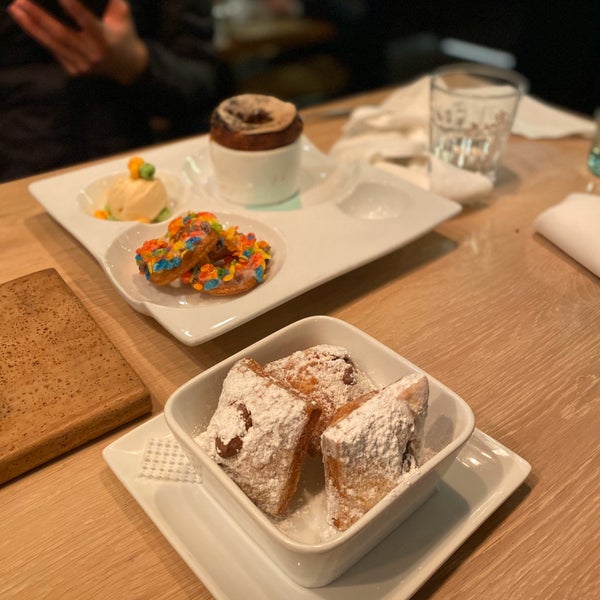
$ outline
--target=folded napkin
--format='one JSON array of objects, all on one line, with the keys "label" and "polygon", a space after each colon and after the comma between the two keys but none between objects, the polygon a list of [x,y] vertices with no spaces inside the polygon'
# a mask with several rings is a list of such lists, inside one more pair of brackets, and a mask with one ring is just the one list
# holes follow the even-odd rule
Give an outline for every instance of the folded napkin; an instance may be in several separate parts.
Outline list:
[{"label": "folded napkin", "polygon": [[600,278],[600,196],[592,194],[580,193],[575,193],[569,195],[561,202],[549,208],[540,214],[534,222],[534,229]]},{"label": "folded napkin", "polygon": [[520,101],[512,128],[512,133],[531,139],[551,139],[572,136],[592,137],[595,130],[595,124],[593,120],[574,115],[549,105],[530,96],[523,96]]},{"label": "folded napkin", "polygon": [[[487,195],[492,191],[492,183],[482,175],[463,170],[438,160],[429,153],[429,114],[430,76],[424,76],[407,85],[397,89],[378,106],[364,106],[356,108],[352,113],[341,137],[330,150],[330,156],[341,162],[364,161],[404,178],[419,186],[460,202],[469,202]],[[560,137],[570,135],[592,135],[594,128],[593,121],[574,116],[526,96],[521,99],[513,128],[514,133],[535,139]]]}]

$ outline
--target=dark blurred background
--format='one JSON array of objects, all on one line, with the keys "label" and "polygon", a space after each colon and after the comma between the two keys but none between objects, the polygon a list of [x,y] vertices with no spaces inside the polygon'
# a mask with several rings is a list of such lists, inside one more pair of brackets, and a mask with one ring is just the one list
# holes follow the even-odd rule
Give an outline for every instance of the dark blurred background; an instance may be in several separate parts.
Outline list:
[{"label": "dark blurred background", "polygon": [[433,1],[405,2],[398,0],[222,0],[215,3],[218,43],[222,57],[231,67],[236,93],[247,92],[268,93],[293,101],[301,107],[377,87],[402,84],[445,63],[465,61],[481,62],[516,69],[529,79],[531,95],[591,116],[600,102],[600,0],[486,0]]}]

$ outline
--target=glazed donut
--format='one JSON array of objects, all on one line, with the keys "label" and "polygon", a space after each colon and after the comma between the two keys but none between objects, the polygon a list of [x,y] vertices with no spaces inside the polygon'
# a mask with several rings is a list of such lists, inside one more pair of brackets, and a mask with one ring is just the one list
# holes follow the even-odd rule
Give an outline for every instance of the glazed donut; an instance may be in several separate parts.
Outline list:
[{"label": "glazed donut", "polygon": [[209,254],[209,262],[198,264],[191,270],[181,277],[182,282],[190,285],[197,290],[214,296],[227,296],[246,292],[265,280],[271,257],[269,244],[263,240],[257,240],[254,234],[250,233],[246,235],[237,231],[238,227],[232,227],[222,232],[223,247]]},{"label": "glazed donut", "polygon": [[213,111],[210,120],[210,139],[220,145],[234,150],[253,151],[270,150],[291,144],[298,139],[303,129],[303,123],[295,106],[271,96],[255,94],[242,94],[222,101]]},{"label": "glazed donut", "polygon": [[157,285],[167,285],[175,281],[196,265],[208,261],[208,254],[219,245],[221,227],[213,213],[196,213],[190,212],[171,221],[168,226],[168,233],[166,238],[147,240],[136,252],[135,259],[140,273],[144,274],[149,281]]}]

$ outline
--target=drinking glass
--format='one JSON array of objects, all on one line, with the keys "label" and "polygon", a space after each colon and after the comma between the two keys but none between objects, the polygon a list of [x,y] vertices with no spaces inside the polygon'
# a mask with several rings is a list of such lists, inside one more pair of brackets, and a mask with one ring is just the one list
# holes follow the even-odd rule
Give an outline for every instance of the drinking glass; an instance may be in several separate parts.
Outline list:
[{"label": "drinking glass", "polygon": [[596,124],[596,130],[592,140],[588,156],[588,166],[590,171],[596,176],[600,177],[600,106],[595,110],[594,117]]},{"label": "drinking glass", "polygon": [[517,72],[486,65],[471,63],[460,63],[441,67],[434,71],[431,78],[430,111],[430,149],[433,154],[444,161],[460,168],[479,173],[488,177],[494,184],[514,119],[520,98],[529,88],[527,80]]}]

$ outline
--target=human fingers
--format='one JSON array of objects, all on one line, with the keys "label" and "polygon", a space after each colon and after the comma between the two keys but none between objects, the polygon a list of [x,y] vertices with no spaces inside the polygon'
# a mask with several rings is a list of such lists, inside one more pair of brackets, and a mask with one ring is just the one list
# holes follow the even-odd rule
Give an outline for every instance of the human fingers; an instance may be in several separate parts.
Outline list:
[{"label": "human fingers", "polygon": [[[27,0],[15,0],[8,8],[9,14],[25,32],[49,50],[63,66],[70,75],[79,75],[90,69],[90,49],[82,50],[82,46],[88,46],[89,42],[82,38],[80,33],[61,23],[34,3]],[[92,50],[92,60],[95,58]]]},{"label": "human fingers", "polygon": [[8,12],[15,22],[31,37],[54,54],[57,59],[65,68],[68,72],[72,71],[69,65],[72,62],[69,56],[71,54],[64,40],[69,34],[66,27],[36,5],[26,0],[15,0],[8,8]]},{"label": "human fingers", "polygon": [[112,29],[117,29],[129,26],[133,21],[131,13],[131,8],[129,4],[126,0],[109,0],[103,16],[103,22]]},{"label": "human fingers", "polygon": [[97,38],[103,38],[102,26],[102,22],[89,10],[86,7],[76,0],[58,0],[61,6],[64,10],[79,26],[81,30]]},{"label": "human fingers", "polygon": [[26,32],[37,40],[45,45],[52,44],[53,40],[59,40],[69,34],[68,28],[59,21],[36,4],[27,0],[16,0],[8,6],[8,11],[11,16]]},{"label": "human fingers", "polygon": [[58,0],[64,11],[76,22],[79,27],[76,49],[84,60],[84,72],[93,70],[94,66],[101,62],[108,51],[108,45],[104,28],[102,21],[83,5],[76,0]]},{"label": "human fingers", "polygon": [[107,51],[103,61],[93,70],[97,74],[105,76],[124,84],[130,83],[146,68],[149,58],[148,49],[139,36],[132,15],[130,5],[126,0],[109,0],[102,19],[104,38],[107,45]]}]

